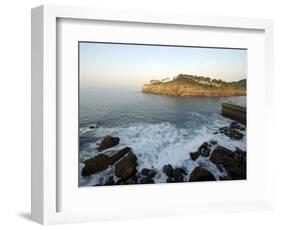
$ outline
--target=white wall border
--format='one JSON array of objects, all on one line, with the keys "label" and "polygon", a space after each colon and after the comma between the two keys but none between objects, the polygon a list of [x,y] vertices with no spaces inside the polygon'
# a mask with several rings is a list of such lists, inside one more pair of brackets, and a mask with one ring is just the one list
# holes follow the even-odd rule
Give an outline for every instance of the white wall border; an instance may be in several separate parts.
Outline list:
[{"label": "white wall border", "polygon": [[[56,212],[56,120],[56,18],[86,19],[149,23],[176,25],[186,25],[229,28],[260,29],[265,31],[266,43],[266,100],[268,103],[268,116],[266,122],[269,132],[273,127],[269,117],[273,108],[274,103],[272,90],[273,86],[273,21],[262,19],[234,18],[230,17],[217,17],[165,14],[145,12],[105,10],[86,8],[45,5],[32,9],[32,87],[32,179],[31,183],[32,199],[31,211],[33,220],[43,224],[89,221],[119,218],[144,217],[147,215],[142,216],[131,213],[109,217],[104,213],[84,213],[82,215],[60,212]],[[272,206],[272,181],[270,167],[267,167],[266,175],[267,181],[267,194],[266,199],[259,202],[251,203],[243,202],[240,204],[213,204],[206,210],[202,211],[202,207],[197,207],[192,213],[224,211],[257,210],[268,208]],[[187,214],[192,212],[178,208],[174,215]],[[162,216],[166,213],[156,214],[148,211],[148,215]],[[265,142],[268,146],[269,139]],[[268,161],[267,165],[272,165]]]}]

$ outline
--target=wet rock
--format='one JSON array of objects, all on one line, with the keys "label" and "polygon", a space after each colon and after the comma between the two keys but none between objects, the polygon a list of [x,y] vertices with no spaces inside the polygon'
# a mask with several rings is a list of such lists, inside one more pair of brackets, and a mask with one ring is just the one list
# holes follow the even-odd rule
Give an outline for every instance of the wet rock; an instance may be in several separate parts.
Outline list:
[{"label": "wet rock", "polygon": [[132,176],[136,173],[137,159],[136,155],[131,151],[129,151],[123,158],[116,163],[114,172],[116,176],[122,178],[122,179],[126,179]]},{"label": "wet rock", "polygon": [[162,169],[165,174],[169,177],[173,177],[173,168],[169,163],[168,165],[164,165]]},{"label": "wet rock", "polygon": [[105,136],[103,140],[101,142],[98,148],[99,151],[106,150],[104,149],[110,148],[119,144],[119,140],[121,140],[117,137],[113,137],[109,135],[108,135],[106,136]]},{"label": "wet rock", "polygon": [[186,171],[182,168],[175,168],[175,169],[169,164],[170,165],[165,165],[163,168],[164,173],[166,174],[168,178],[167,177],[167,182],[183,182],[184,180],[184,175],[187,175]]},{"label": "wet rock", "polygon": [[124,156],[130,151],[131,151],[131,148],[130,147],[126,147],[120,150],[115,154],[111,157],[111,163],[110,163],[111,165],[118,161],[119,160]]},{"label": "wet rock", "polygon": [[143,168],[141,172],[142,175],[147,177],[152,178],[156,175],[156,170],[152,169]]},{"label": "wet rock", "polygon": [[198,152],[193,152],[189,153],[191,159],[194,161],[200,156],[200,152],[196,151]]},{"label": "wet rock", "polygon": [[82,170],[81,174],[83,177],[90,176],[90,175],[104,170],[108,168],[111,162],[110,157],[104,154],[100,154],[92,158],[85,161],[84,163],[85,165],[83,169]]},{"label": "wet rock", "polygon": [[200,167],[196,167],[192,172],[190,176],[190,177],[189,181],[191,182],[202,181],[214,181],[216,180],[213,174],[205,169]]},{"label": "wet rock", "polygon": [[235,153],[230,150],[221,146],[217,146],[213,151],[210,158],[211,161],[216,164],[223,164],[224,162],[224,155],[231,155],[233,156],[234,154]]},{"label": "wet rock", "polygon": [[218,166],[223,164],[223,166],[227,172],[229,177],[233,179],[246,179],[246,156],[232,151],[221,146],[218,146],[212,153],[210,160]]},{"label": "wet rock", "polygon": [[244,136],[245,135],[241,133],[235,129],[234,129],[230,127],[222,127],[218,130],[220,130],[220,134],[221,133],[228,137],[232,139],[239,140],[241,140]]},{"label": "wet rock", "polygon": [[199,147],[198,152],[199,152],[201,156],[206,157],[208,157],[210,154],[210,150],[208,146],[210,145],[206,142],[205,142]]},{"label": "wet rock", "polygon": [[140,179],[139,183],[142,184],[154,184],[155,183],[153,179],[149,177],[144,177]]}]

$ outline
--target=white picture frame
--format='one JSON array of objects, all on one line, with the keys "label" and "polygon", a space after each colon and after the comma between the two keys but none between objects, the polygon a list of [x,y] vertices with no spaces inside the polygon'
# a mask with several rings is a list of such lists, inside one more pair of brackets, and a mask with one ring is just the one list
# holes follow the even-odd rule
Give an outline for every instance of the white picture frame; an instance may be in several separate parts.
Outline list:
[{"label": "white picture frame", "polygon": [[[208,16],[177,15],[165,13],[160,13],[106,10],[74,7],[45,5],[32,9],[32,116],[32,182],[31,195],[32,201],[31,206],[32,220],[42,224],[51,224],[115,219],[148,217],[157,216],[184,215],[194,213],[257,210],[271,209],[272,205],[272,186],[273,182],[270,165],[270,131],[273,126],[270,119],[274,104],[272,92],[273,78],[273,21],[264,19],[256,19]],[[235,199],[210,202],[203,204],[192,204],[187,210],[185,207],[186,203],[181,204],[177,201],[168,202],[173,211],[166,209],[158,203],[154,203],[144,212],[145,206],[137,208],[125,204],[123,209],[108,211],[99,207],[100,203],[96,203],[96,210],[81,212],[82,206],[78,208],[78,203],[73,200],[73,210],[64,210],[59,207],[61,196],[67,192],[62,193],[58,192],[63,181],[58,175],[60,171],[60,159],[57,155],[58,148],[58,117],[59,105],[57,101],[60,93],[57,80],[58,68],[57,48],[58,28],[57,24],[60,19],[104,21],[108,23],[117,22],[150,24],[156,26],[182,27],[187,26],[206,28],[218,28],[228,30],[237,29],[262,32],[264,41],[264,58],[262,64],[264,72],[260,73],[260,82],[258,87],[263,88],[260,95],[266,106],[266,113],[258,119],[262,120],[266,137],[264,144],[264,149],[266,153],[264,157],[266,164],[264,169],[265,173],[261,185],[265,189],[252,200],[247,200],[247,196],[243,198],[239,197]],[[176,191],[185,192],[187,187],[177,184],[171,184],[160,188],[148,185],[132,186],[125,186],[121,189],[116,187],[115,194],[123,193],[128,197],[138,193],[147,194],[169,194],[176,195]],[[96,196],[100,196],[101,199],[114,190],[96,190]],[[227,186],[232,189],[238,186],[237,182],[225,182],[229,185],[220,185],[220,187]],[[205,187],[196,183],[193,193]],[[210,188],[217,189],[213,184],[209,184]],[[72,97],[77,97],[74,91]],[[90,191],[83,191],[84,195]],[[249,127],[251,128],[251,121]]]}]

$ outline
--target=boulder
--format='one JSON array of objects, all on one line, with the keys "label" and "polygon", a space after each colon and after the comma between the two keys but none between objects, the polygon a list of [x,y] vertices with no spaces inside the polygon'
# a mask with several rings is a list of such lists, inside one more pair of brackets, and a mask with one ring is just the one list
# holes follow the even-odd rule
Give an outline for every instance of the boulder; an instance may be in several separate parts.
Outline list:
[{"label": "boulder", "polygon": [[223,164],[224,162],[224,155],[231,155],[233,156],[234,154],[235,153],[230,150],[226,148],[221,146],[217,146],[213,151],[210,158],[211,161],[216,164]]},{"label": "boulder", "polygon": [[85,165],[83,169],[82,170],[81,174],[83,177],[90,176],[90,175],[104,170],[108,168],[111,162],[110,157],[104,154],[100,154],[92,158],[85,161],[84,163]]},{"label": "boulder", "polygon": [[112,165],[119,160],[124,156],[130,151],[131,151],[131,148],[130,147],[126,147],[120,150],[115,154],[112,156],[111,157],[111,162],[110,164]]},{"label": "boulder", "polygon": [[221,146],[218,146],[212,153],[210,160],[218,166],[221,167],[222,164],[228,174],[228,178],[237,179],[246,179],[246,156],[236,152],[232,152],[232,151]]},{"label": "boulder", "polygon": [[116,176],[122,178],[123,180],[128,178],[132,176],[136,173],[137,159],[136,155],[131,151],[129,151],[123,158],[116,163],[114,172]]},{"label": "boulder", "polygon": [[117,137],[113,137],[109,135],[108,135],[106,136],[105,136],[103,140],[101,142],[98,148],[99,152],[100,151],[110,148],[119,144],[120,139]]},{"label": "boulder", "polygon": [[196,167],[192,172],[190,176],[190,177],[189,181],[191,182],[202,181],[214,181],[216,180],[213,174],[208,171],[205,169],[200,167]]}]

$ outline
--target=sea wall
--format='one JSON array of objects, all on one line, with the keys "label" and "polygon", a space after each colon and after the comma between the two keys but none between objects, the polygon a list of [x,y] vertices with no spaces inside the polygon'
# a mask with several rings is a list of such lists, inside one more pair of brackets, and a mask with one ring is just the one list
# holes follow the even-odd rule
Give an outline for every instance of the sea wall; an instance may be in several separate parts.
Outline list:
[{"label": "sea wall", "polygon": [[247,94],[246,93],[245,89],[240,88],[236,87],[213,87],[201,85],[200,84],[196,85],[184,83],[174,82],[166,82],[168,83],[149,84],[145,84],[143,87],[142,91],[145,93],[149,93],[166,95],[177,96],[244,96]]}]

